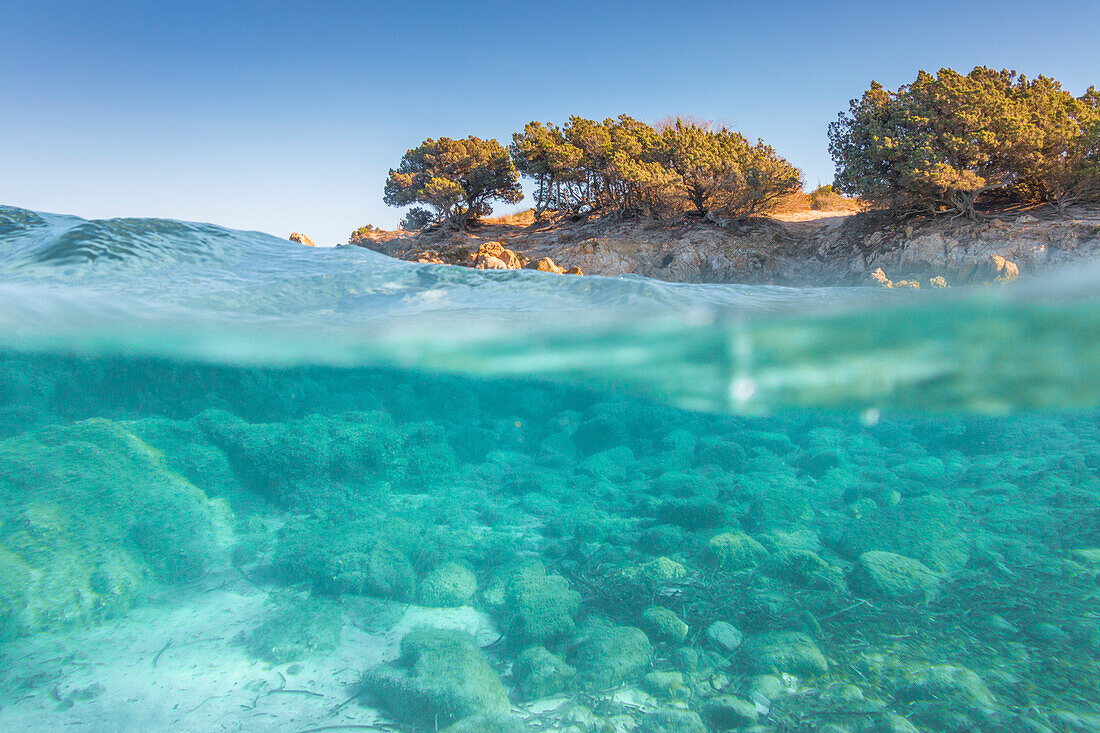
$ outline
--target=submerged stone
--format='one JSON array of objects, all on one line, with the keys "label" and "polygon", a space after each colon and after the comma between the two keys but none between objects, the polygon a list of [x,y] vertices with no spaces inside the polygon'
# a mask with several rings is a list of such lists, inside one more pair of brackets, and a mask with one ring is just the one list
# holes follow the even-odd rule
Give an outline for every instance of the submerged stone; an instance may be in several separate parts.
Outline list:
[{"label": "submerged stone", "polygon": [[574,617],[580,608],[580,594],[570,589],[568,581],[563,576],[547,573],[543,565],[537,562],[524,564],[509,569],[498,575],[486,592],[486,601],[494,606],[503,619],[506,634],[514,645],[543,641],[559,637],[569,633],[574,629]]},{"label": "submerged stone", "polygon": [[715,565],[726,570],[741,570],[754,567],[767,555],[767,551],[761,543],[744,533],[722,533],[710,539],[707,544],[706,551],[708,559]]},{"label": "submerged stone", "polygon": [[939,575],[917,560],[885,551],[870,551],[862,554],[859,558],[853,576],[853,583],[866,591],[885,598],[897,600],[927,599],[935,594],[941,579]]},{"label": "submerged stone", "polygon": [[658,641],[676,643],[683,641],[688,636],[689,628],[672,610],[659,606],[651,606],[644,611],[642,617],[643,627],[652,638]]},{"label": "submerged stone", "polygon": [[459,721],[445,729],[442,733],[526,733],[530,730],[524,723],[512,715],[500,713],[484,713],[474,715]]},{"label": "submerged stone", "polygon": [[707,733],[707,728],[696,712],[674,709],[659,709],[646,715],[638,729],[640,733]]},{"label": "submerged stone", "polygon": [[388,714],[399,720],[431,728],[452,724],[477,714],[506,714],[510,706],[501,681],[471,637],[463,632],[437,629],[421,629],[410,632],[401,640],[401,656],[394,662],[377,666],[366,673],[363,682],[368,692],[376,697]]},{"label": "submerged stone", "polygon": [[477,589],[477,579],[473,571],[461,564],[450,562],[439,565],[426,575],[420,585],[419,598],[421,604],[430,607],[453,607],[466,605],[472,598]]},{"label": "submerged stone", "polygon": [[947,701],[957,704],[992,707],[996,702],[993,694],[977,674],[965,667],[952,665],[934,665],[907,671],[899,682],[896,694],[898,700],[907,703],[922,701],[926,702]]},{"label": "submerged stone", "polygon": [[723,695],[707,700],[703,708],[703,717],[714,729],[725,730],[740,728],[754,723],[759,715],[754,703],[739,697],[727,695]]},{"label": "submerged stone", "polygon": [[638,628],[627,626],[618,626],[602,620],[593,620],[578,631],[574,650],[571,661],[578,670],[578,681],[585,686],[598,689],[604,689],[617,686],[627,681],[638,678],[651,664],[653,657],[653,647],[646,635]]},{"label": "submerged stone", "polygon": [[531,700],[558,694],[565,691],[576,672],[574,668],[542,646],[534,646],[524,650],[517,659],[512,671],[518,687],[525,699]]},{"label": "submerged stone", "polygon": [[723,621],[715,621],[706,629],[706,639],[728,654],[735,651],[743,644],[743,633],[730,623]]},{"label": "submerged stone", "polygon": [[802,632],[774,632],[751,637],[744,642],[739,651],[739,661],[748,674],[786,673],[798,676],[813,676],[825,673],[828,668],[825,658],[813,640]]}]

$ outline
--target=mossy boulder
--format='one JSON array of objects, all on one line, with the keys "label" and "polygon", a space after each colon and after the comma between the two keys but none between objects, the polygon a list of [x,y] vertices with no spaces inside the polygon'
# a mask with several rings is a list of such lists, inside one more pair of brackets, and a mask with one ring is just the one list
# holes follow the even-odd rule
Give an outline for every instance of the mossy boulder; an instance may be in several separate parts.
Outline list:
[{"label": "mossy boulder", "polygon": [[568,581],[560,575],[548,574],[541,563],[533,562],[514,566],[499,574],[486,590],[486,600],[502,619],[506,635],[512,644],[537,643],[567,635],[575,628],[574,618],[580,607],[580,594],[570,589]]},{"label": "mossy boulder", "polygon": [[979,676],[971,670],[961,666],[949,665],[929,665],[905,670],[897,685],[896,696],[897,700],[903,703],[926,702],[950,702],[965,706],[993,707],[997,701],[993,694]]},{"label": "mossy boulder", "polygon": [[366,595],[408,602],[416,598],[417,576],[406,553],[391,543],[388,537],[400,534],[389,527],[366,520],[344,523],[332,519],[309,518],[291,520],[280,530],[274,554],[275,565],[286,580],[291,582],[310,581],[317,593],[334,596],[343,594]]},{"label": "mossy boulder", "polygon": [[477,591],[477,578],[471,569],[459,563],[447,562],[436,567],[420,582],[419,600],[422,605],[441,608],[467,605]]},{"label": "mossy boulder", "polygon": [[526,649],[519,655],[513,668],[513,674],[518,688],[525,699],[531,700],[558,694],[568,689],[569,683],[576,672],[574,668],[542,646],[534,646]]},{"label": "mossy boulder", "polygon": [[574,640],[574,646],[570,661],[578,670],[576,681],[584,688],[606,689],[637,679],[646,671],[652,662],[654,653],[653,646],[645,634],[638,628],[627,626],[619,626],[602,619],[591,619],[579,630]]},{"label": "mossy boulder", "polygon": [[434,729],[453,724],[475,715],[503,715],[509,711],[509,703],[503,685],[471,636],[455,630],[421,629],[410,632],[402,639],[400,656],[395,662],[377,666],[366,673],[363,680],[366,690],[375,697],[389,715],[401,721]]},{"label": "mossy boulder", "polygon": [[823,654],[812,639],[804,633],[787,631],[785,632],[772,632],[750,637],[741,645],[738,655],[740,665],[749,674],[786,673],[798,676],[815,676],[827,672],[828,666]]},{"label": "mossy boulder", "polygon": [[690,711],[669,708],[656,710],[647,714],[638,729],[640,733],[707,733],[707,729],[697,713]]},{"label": "mossy boulder", "polygon": [[730,695],[721,695],[707,700],[703,707],[703,717],[715,730],[725,730],[738,729],[755,723],[758,717],[758,711],[755,705],[751,702],[742,698]]},{"label": "mossy boulder", "polygon": [[232,544],[231,513],[223,500],[212,498],[167,466],[162,454],[133,432],[130,424],[96,419],[37,430],[0,442],[0,634],[20,635],[69,625],[101,621],[127,610],[153,582],[180,583],[196,579],[211,566],[228,561],[228,547]]},{"label": "mossy boulder", "polygon": [[677,616],[672,610],[659,606],[650,606],[642,613],[642,627],[651,638],[660,642],[673,643],[680,643],[688,636],[689,626]]},{"label": "mossy boulder", "polygon": [[934,596],[942,577],[917,560],[885,551],[868,551],[859,556],[852,580],[853,585],[860,590],[881,597],[893,600],[927,600]]},{"label": "mossy boulder", "polygon": [[919,560],[934,571],[946,574],[954,573],[967,565],[970,548],[960,525],[957,508],[943,498],[929,495],[907,499],[863,513],[853,521],[844,524],[838,544],[853,558],[871,550],[883,550]]},{"label": "mossy boulder", "polygon": [[725,570],[737,571],[754,567],[766,557],[767,551],[762,544],[747,534],[736,532],[727,532],[716,535],[709,540],[705,548],[705,555],[710,564]]}]

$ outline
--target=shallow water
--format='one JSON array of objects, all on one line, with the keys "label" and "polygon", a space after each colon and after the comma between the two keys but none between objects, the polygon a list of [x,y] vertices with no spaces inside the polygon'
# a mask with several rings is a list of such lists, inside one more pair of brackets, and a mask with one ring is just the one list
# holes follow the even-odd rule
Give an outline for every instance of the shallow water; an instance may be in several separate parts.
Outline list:
[{"label": "shallow water", "polygon": [[95,221],[0,209],[0,728],[112,730],[722,730],[1100,730],[1100,428],[1097,423],[1100,344],[1093,279],[1087,271],[1019,287],[924,293],[669,284],[634,278],[566,278],[531,272],[491,273],[398,263],[361,249],[313,250],[255,233],[154,220]]}]

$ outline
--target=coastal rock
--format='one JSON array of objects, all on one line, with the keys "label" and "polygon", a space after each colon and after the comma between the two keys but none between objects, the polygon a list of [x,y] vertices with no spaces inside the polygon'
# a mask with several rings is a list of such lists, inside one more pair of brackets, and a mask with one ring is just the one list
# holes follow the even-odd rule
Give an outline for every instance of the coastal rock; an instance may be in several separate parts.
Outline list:
[{"label": "coastal rock", "polygon": [[451,724],[477,714],[506,714],[510,706],[503,686],[471,636],[459,631],[435,629],[420,629],[409,633],[401,640],[401,655],[395,662],[378,666],[368,671],[362,680],[367,691],[377,698],[387,712],[397,719],[431,728]]},{"label": "coastal rock", "polygon": [[557,265],[550,257],[543,257],[529,263],[528,262],[527,268],[545,272],[549,272],[559,274],[564,274],[565,270]]},{"label": "coastal rock", "polygon": [[294,232],[289,235],[289,240],[307,246],[314,247],[315,243],[307,236],[298,232]]}]

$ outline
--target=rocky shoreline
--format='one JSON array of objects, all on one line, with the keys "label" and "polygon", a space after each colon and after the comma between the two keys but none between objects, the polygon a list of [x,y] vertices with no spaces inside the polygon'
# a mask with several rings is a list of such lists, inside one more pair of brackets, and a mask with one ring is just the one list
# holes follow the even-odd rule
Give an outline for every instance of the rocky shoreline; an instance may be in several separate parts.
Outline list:
[{"label": "rocky shoreline", "polygon": [[[945,217],[899,221],[878,212],[822,211],[795,212],[737,222],[694,220],[668,221],[609,220],[524,226],[490,222],[464,232],[375,232],[357,244],[405,260],[490,268],[530,267],[609,276],[636,274],[668,281],[802,285],[882,285],[884,281],[918,284],[962,285],[1006,280],[1013,267],[1023,276],[1100,256],[1100,209],[1080,208],[1060,218],[1043,211],[990,214],[975,222]],[[554,268],[541,263],[549,257]]]}]

